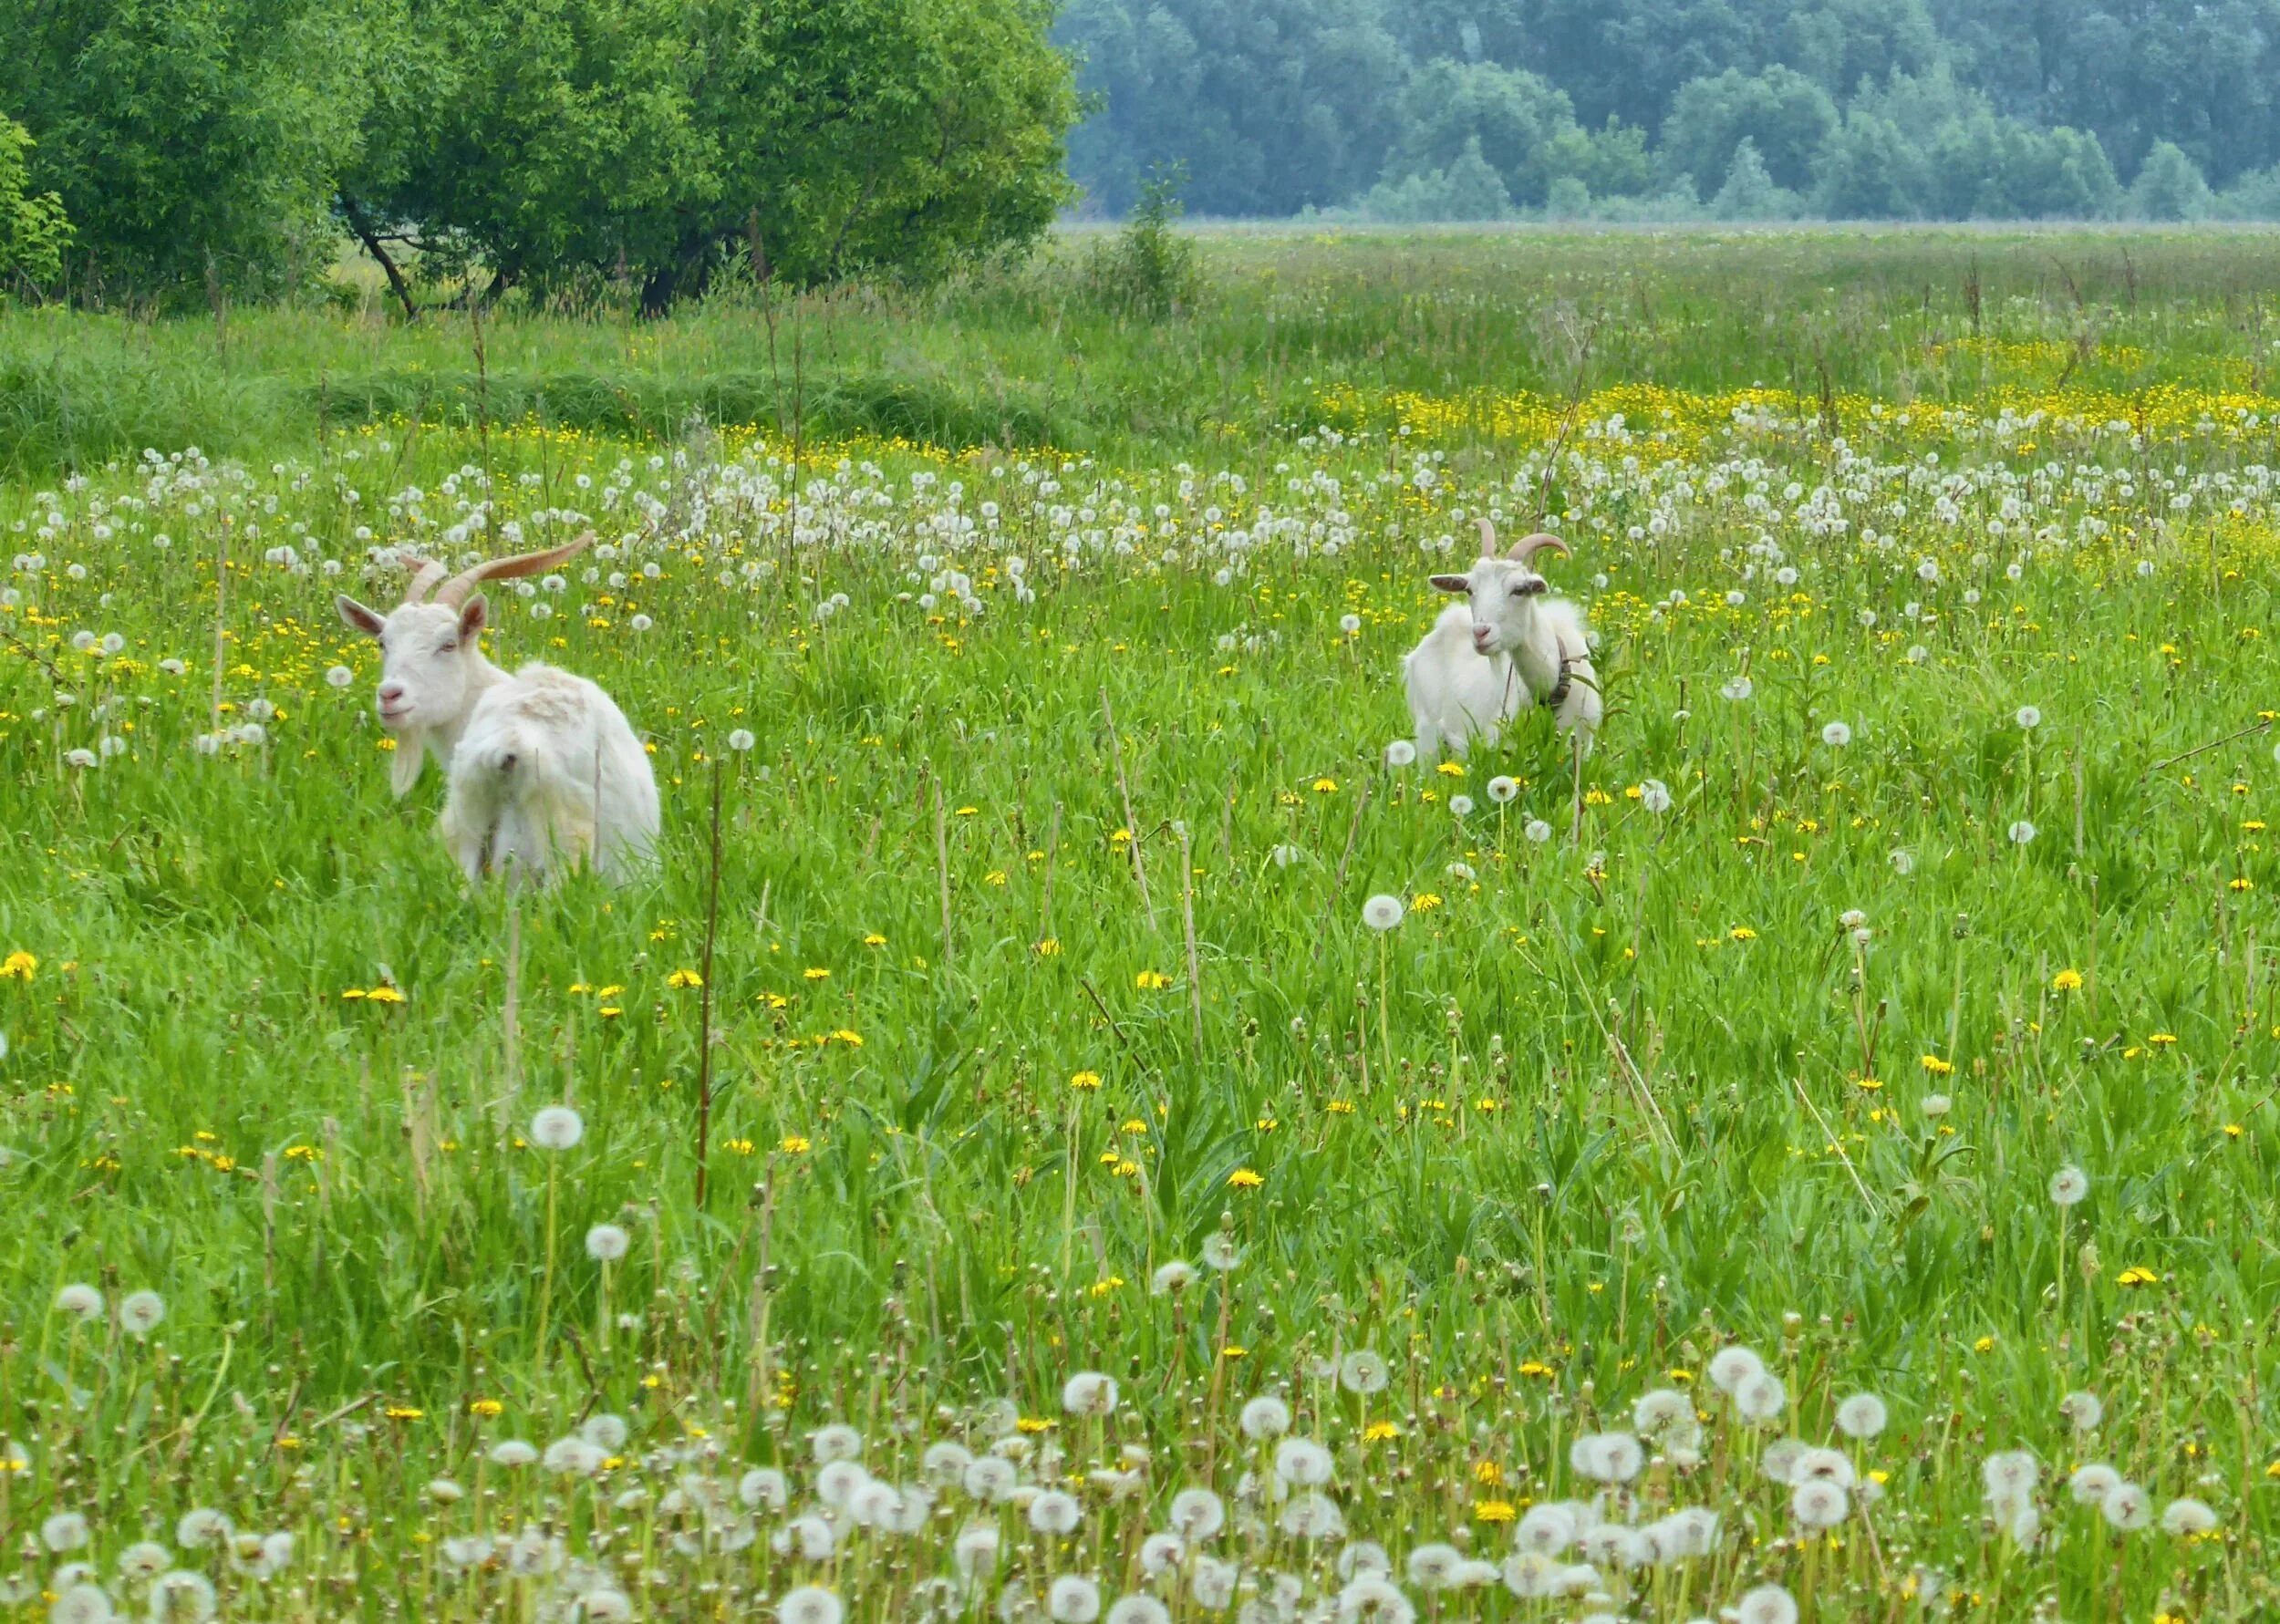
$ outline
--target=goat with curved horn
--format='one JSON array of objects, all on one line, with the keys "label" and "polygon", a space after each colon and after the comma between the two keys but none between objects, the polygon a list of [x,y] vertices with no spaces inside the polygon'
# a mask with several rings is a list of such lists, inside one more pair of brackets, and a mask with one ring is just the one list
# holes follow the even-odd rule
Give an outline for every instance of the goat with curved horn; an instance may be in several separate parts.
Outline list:
[{"label": "goat with curved horn", "polygon": [[1511,560],[1526,564],[1531,564],[1538,553],[1547,550],[1554,551],[1563,557],[1570,557],[1571,553],[1564,542],[1550,533],[1539,532],[1529,535],[1513,544],[1508,555]]},{"label": "goat with curved horn", "polygon": [[487,561],[449,577],[444,565],[411,553],[399,555],[412,573],[402,604],[385,616],[345,595],[337,601],[343,621],[381,642],[383,669],[377,697],[380,722],[398,742],[390,771],[397,795],[408,792],[432,754],[451,779],[442,822],[446,841],[469,878],[500,869],[544,881],[567,864],[585,862],[613,879],[648,861],[659,826],[659,801],[647,752],[617,705],[594,683],[544,665],[532,664],[511,675],[492,664],[480,646],[491,608],[477,589],[484,581],[535,575],[573,557],[595,540],[590,532],[562,546]]},{"label": "goat with curved horn", "polygon": [[1550,710],[1558,730],[1570,739],[1580,765],[1604,713],[1591,657],[1589,626],[1580,605],[1554,595],[1534,562],[1547,550],[1570,557],[1570,548],[1557,537],[1539,531],[1523,538],[1500,555],[1494,525],[1487,516],[1477,516],[1482,554],[1466,573],[1431,576],[1435,588],[1469,600],[1446,609],[1404,662],[1404,678],[1420,753],[1431,758],[1446,746],[1461,757],[1475,736],[1495,744],[1502,729],[1531,705]]}]

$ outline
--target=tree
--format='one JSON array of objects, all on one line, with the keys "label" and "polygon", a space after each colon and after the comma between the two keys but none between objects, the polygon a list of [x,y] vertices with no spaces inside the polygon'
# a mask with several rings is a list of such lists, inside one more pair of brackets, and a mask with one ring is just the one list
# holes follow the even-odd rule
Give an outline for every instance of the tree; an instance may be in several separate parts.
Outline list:
[{"label": "tree", "polygon": [[1796,218],[1803,210],[1802,200],[1797,193],[1777,184],[1767,171],[1753,140],[1746,136],[1737,147],[1725,180],[1707,207],[1714,219],[1731,222],[1760,222]]},{"label": "tree", "polygon": [[62,254],[73,233],[59,197],[54,191],[34,192],[28,189],[27,155],[33,144],[22,125],[0,116],[0,286],[11,281],[36,288],[54,284],[62,275]]},{"label": "tree", "polygon": [[1448,166],[1382,181],[1362,199],[1361,211],[1370,218],[1397,223],[1467,222],[1506,220],[1516,211],[1502,179],[1483,154],[1477,138],[1472,138]]},{"label": "tree", "polygon": [[540,291],[594,277],[629,281],[652,313],[704,286],[723,252],[748,255],[766,274],[804,283],[868,272],[929,280],[962,260],[1034,239],[1067,201],[1062,140],[1077,111],[1067,60],[1047,44],[1042,0],[434,0],[421,24],[425,43],[404,79],[413,91],[380,95],[364,160],[342,178],[342,212],[368,243],[409,236],[445,268],[480,259],[503,286],[524,283]]},{"label": "tree", "polygon": [[274,294],[311,279],[331,262],[338,238],[329,211],[332,172],[354,149],[367,94],[362,67],[374,33],[387,25],[380,0],[76,0],[0,7],[0,103],[19,117],[36,142],[29,156],[29,188],[59,195],[78,238],[66,269],[76,295],[88,299],[198,296],[209,293]]},{"label": "tree", "polygon": [[2127,208],[2132,219],[2159,222],[2184,222],[2207,218],[2214,202],[2210,189],[2199,167],[2179,146],[2166,140],[2155,143],[2128,191]]},{"label": "tree", "polygon": [[1677,95],[1661,134],[1665,171],[1688,177],[1700,191],[1720,185],[1742,141],[1751,142],[1775,184],[1798,190],[1812,182],[1814,159],[1840,125],[1839,110],[1826,89],[1795,70],[1776,65],[1755,76],[1734,70],[1687,84]]},{"label": "tree", "polygon": [[1080,57],[1080,88],[1095,101],[1093,117],[1071,140],[1069,171],[1093,206],[1115,215],[1131,208],[1143,178],[1157,165],[1184,164],[1190,177],[1187,202],[1198,214],[1274,215],[1346,202],[1381,173],[1394,128],[1396,101],[1411,64],[1384,26],[1379,0],[1069,0],[1053,36]]},{"label": "tree", "polygon": [[1924,158],[1896,122],[1874,113],[1857,109],[1848,113],[1842,126],[1831,135],[1816,160],[1816,180],[1812,196],[1815,211],[1829,219],[1874,219],[1915,218],[1923,214],[1927,178]]},{"label": "tree", "polygon": [[1542,202],[1552,176],[1549,160],[1554,139],[1575,129],[1568,98],[1535,74],[1442,58],[1425,65],[1411,79],[1401,101],[1403,129],[1400,139],[1387,163],[1387,178],[1449,169],[1469,150],[1497,173],[1512,200],[1527,206]]}]

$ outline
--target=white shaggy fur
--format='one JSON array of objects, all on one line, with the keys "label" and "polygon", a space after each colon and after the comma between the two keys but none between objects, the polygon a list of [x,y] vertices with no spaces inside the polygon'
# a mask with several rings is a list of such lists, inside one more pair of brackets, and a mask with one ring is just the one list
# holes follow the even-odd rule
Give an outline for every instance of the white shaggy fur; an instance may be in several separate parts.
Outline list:
[{"label": "white shaggy fur", "polygon": [[450,776],[440,830],[454,858],[472,881],[493,871],[545,883],[583,862],[610,879],[622,879],[652,857],[660,822],[659,800],[647,752],[617,706],[594,683],[544,665],[528,665],[512,677],[487,660],[479,645],[488,612],[484,597],[468,595],[480,580],[539,573],[575,554],[591,541],[590,534],[565,547],[485,564],[438,586],[441,567],[419,561],[405,603],[384,616],[344,595],[337,603],[344,622],[380,641],[384,666],[377,699],[381,722],[398,742],[390,780],[399,797],[410,790],[431,752]]},{"label": "white shaggy fur", "polygon": [[1580,757],[1588,753],[1603,713],[1583,610],[1570,601],[1548,595],[1548,583],[1532,566],[1536,553],[1547,548],[1568,552],[1556,538],[1539,533],[1514,544],[1508,557],[1496,556],[1493,527],[1481,519],[1483,555],[1466,574],[1435,575],[1431,583],[1441,591],[1466,595],[1469,602],[1446,608],[1403,664],[1419,754],[1434,760],[1445,746],[1461,759],[1477,735],[1493,747],[1505,726],[1524,709],[1545,703],[1558,686],[1564,667],[1569,686],[1554,714],[1555,726],[1570,737]]}]

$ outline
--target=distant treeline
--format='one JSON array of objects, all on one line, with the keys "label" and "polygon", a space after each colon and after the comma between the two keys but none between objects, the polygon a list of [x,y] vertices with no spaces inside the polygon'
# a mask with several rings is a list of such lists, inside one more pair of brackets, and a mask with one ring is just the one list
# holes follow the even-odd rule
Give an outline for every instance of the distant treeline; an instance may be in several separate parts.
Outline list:
[{"label": "distant treeline", "polygon": [[1217,216],[1288,216],[1311,210],[1394,221],[1498,219],[1529,211],[1558,216],[1899,219],[2280,218],[2280,0],[1066,0],[1055,36],[1076,54],[1093,110],[1071,140],[1071,171],[1094,210],[1123,214],[1151,171],[1184,166],[1189,211]]},{"label": "distant treeline", "polygon": [[367,244],[409,305],[417,281],[548,294],[606,285],[652,309],[729,278],[803,284],[868,273],[921,279],[1045,230],[1071,201],[1062,139],[1079,111],[1067,57],[1047,41],[1051,0],[8,0],[0,5],[0,284],[107,305],[263,296],[316,282],[351,238]]}]

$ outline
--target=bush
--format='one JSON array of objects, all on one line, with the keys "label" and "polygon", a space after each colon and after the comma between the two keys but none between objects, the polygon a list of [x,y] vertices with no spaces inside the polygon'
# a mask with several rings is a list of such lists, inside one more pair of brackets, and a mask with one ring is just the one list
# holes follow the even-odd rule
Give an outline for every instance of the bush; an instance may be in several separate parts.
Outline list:
[{"label": "bush", "polygon": [[1187,179],[1184,165],[1157,168],[1141,185],[1136,204],[1124,229],[1093,251],[1087,279],[1096,298],[1104,305],[1159,318],[1192,302],[1198,283],[1195,244],[1179,235],[1175,226],[1185,212],[1179,192]]},{"label": "bush", "polygon": [[53,191],[33,193],[29,189],[26,157],[33,143],[22,126],[0,117],[0,286],[13,281],[35,289],[53,285],[61,276],[63,250],[70,241],[71,230],[59,197]]}]

